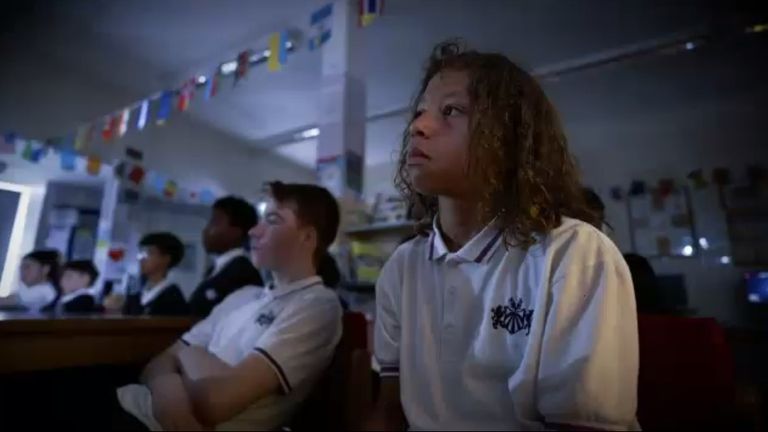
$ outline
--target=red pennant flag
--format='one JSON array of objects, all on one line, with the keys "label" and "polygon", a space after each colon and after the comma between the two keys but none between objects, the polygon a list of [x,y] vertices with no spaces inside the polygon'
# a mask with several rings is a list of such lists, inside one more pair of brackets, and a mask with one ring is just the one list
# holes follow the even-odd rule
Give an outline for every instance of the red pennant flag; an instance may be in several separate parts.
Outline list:
[{"label": "red pennant flag", "polygon": [[133,165],[128,175],[128,179],[132,182],[137,185],[141,184],[145,176],[145,171],[141,166],[137,165]]},{"label": "red pennant flag", "polygon": [[104,121],[102,129],[102,138],[104,142],[110,142],[113,136],[115,128],[113,126],[114,122],[112,116],[107,116]]},{"label": "red pennant flag", "polygon": [[182,87],[179,93],[177,107],[178,111],[182,112],[186,111],[189,107],[192,97],[194,89],[195,84],[195,80],[193,79],[186,82]]},{"label": "red pennant flag", "polygon": [[235,78],[234,82],[235,84],[247,74],[249,69],[251,53],[251,50],[246,50],[237,55],[237,66],[235,72]]}]

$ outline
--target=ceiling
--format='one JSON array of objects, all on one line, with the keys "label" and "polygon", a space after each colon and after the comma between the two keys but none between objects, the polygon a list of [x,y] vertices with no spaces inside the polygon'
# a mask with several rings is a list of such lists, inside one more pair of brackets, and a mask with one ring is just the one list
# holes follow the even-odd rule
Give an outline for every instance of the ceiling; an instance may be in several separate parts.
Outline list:
[{"label": "ceiling", "polygon": [[[244,47],[266,47],[268,34],[281,29],[306,29],[309,13],[326,2],[319,0],[230,0],[98,1],[70,0],[53,2],[33,1],[4,2],[0,9],[2,21],[0,48],[3,58],[29,63],[41,58],[52,60],[52,73],[70,73],[120,90],[114,108],[179,83],[193,74],[205,73],[223,61],[232,59]],[[717,15],[721,3],[696,1],[598,0],[571,1],[555,0],[518,1],[506,0],[387,0],[385,14],[364,32],[367,55],[367,110],[369,116],[404,108],[413,94],[424,59],[434,44],[452,36],[463,36],[473,48],[505,52],[530,69],[544,69],[709,25]],[[286,137],[317,123],[321,54],[301,48],[289,57],[287,66],[279,73],[269,73],[259,66],[235,89],[224,89],[209,103],[192,104],[191,117],[258,147],[272,147]],[[306,161],[313,161],[311,141],[282,148],[279,152]],[[368,163],[376,163],[390,157],[390,146],[368,147]]]}]

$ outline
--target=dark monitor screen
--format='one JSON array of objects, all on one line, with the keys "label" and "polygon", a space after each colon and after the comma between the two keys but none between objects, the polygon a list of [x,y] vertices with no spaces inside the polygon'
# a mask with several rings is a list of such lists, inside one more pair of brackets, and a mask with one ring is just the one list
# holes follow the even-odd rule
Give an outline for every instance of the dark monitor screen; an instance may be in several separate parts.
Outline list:
[{"label": "dark monitor screen", "polygon": [[745,274],[747,298],[750,303],[768,303],[768,271],[763,271],[761,272],[749,272]]}]

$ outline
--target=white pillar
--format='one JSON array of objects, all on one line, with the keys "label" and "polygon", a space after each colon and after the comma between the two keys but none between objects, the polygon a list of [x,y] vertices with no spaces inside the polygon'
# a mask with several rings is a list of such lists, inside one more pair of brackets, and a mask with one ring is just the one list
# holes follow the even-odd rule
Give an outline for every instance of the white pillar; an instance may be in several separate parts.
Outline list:
[{"label": "white pillar", "polygon": [[333,8],[330,39],[322,48],[322,84],[318,120],[319,129],[317,170],[319,183],[330,190],[339,201],[342,215],[341,226],[335,249],[336,260],[340,270],[348,281],[352,275],[349,242],[344,233],[346,227],[360,224],[360,220],[354,216],[360,213],[363,203],[362,197],[365,154],[366,103],[365,84],[366,75],[364,58],[365,50],[362,30],[358,25],[358,2],[351,0],[335,0]]}]

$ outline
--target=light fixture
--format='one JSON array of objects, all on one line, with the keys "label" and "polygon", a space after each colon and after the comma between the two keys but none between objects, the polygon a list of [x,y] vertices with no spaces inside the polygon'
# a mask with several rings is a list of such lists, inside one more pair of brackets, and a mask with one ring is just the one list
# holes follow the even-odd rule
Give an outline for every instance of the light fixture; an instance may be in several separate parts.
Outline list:
[{"label": "light fixture", "polygon": [[760,32],[768,31],[768,23],[761,23],[763,24],[758,24],[750,26],[745,29],[746,33],[762,33]]},{"label": "light fixture", "polygon": [[314,127],[316,128],[311,128],[298,133],[293,137],[298,140],[307,139],[313,138],[319,136],[320,132],[319,128]]},{"label": "light fixture", "polygon": [[693,248],[691,245],[687,245],[682,248],[682,255],[687,256],[692,256],[693,254]]},{"label": "light fixture", "polygon": [[196,78],[196,83],[201,85],[206,83],[207,81],[207,77],[203,75],[201,75]]},{"label": "light fixture", "polygon": [[232,61],[221,64],[220,69],[221,74],[226,75],[233,73],[234,73],[237,68],[237,62],[235,61]]},{"label": "light fixture", "polygon": [[719,261],[721,262],[719,263],[726,265],[731,263],[731,258],[728,256],[721,256]]},{"label": "light fixture", "polygon": [[707,239],[703,237],[702,237],[700,238],[699,239],[699,244],[701,248],[705,250],[709,249],[709,244]]},{"label": "light fixture", "polygon": [[693,50],[696,46],[694,42],[686,42],[685,45],[685,49],[688,50]]}]

